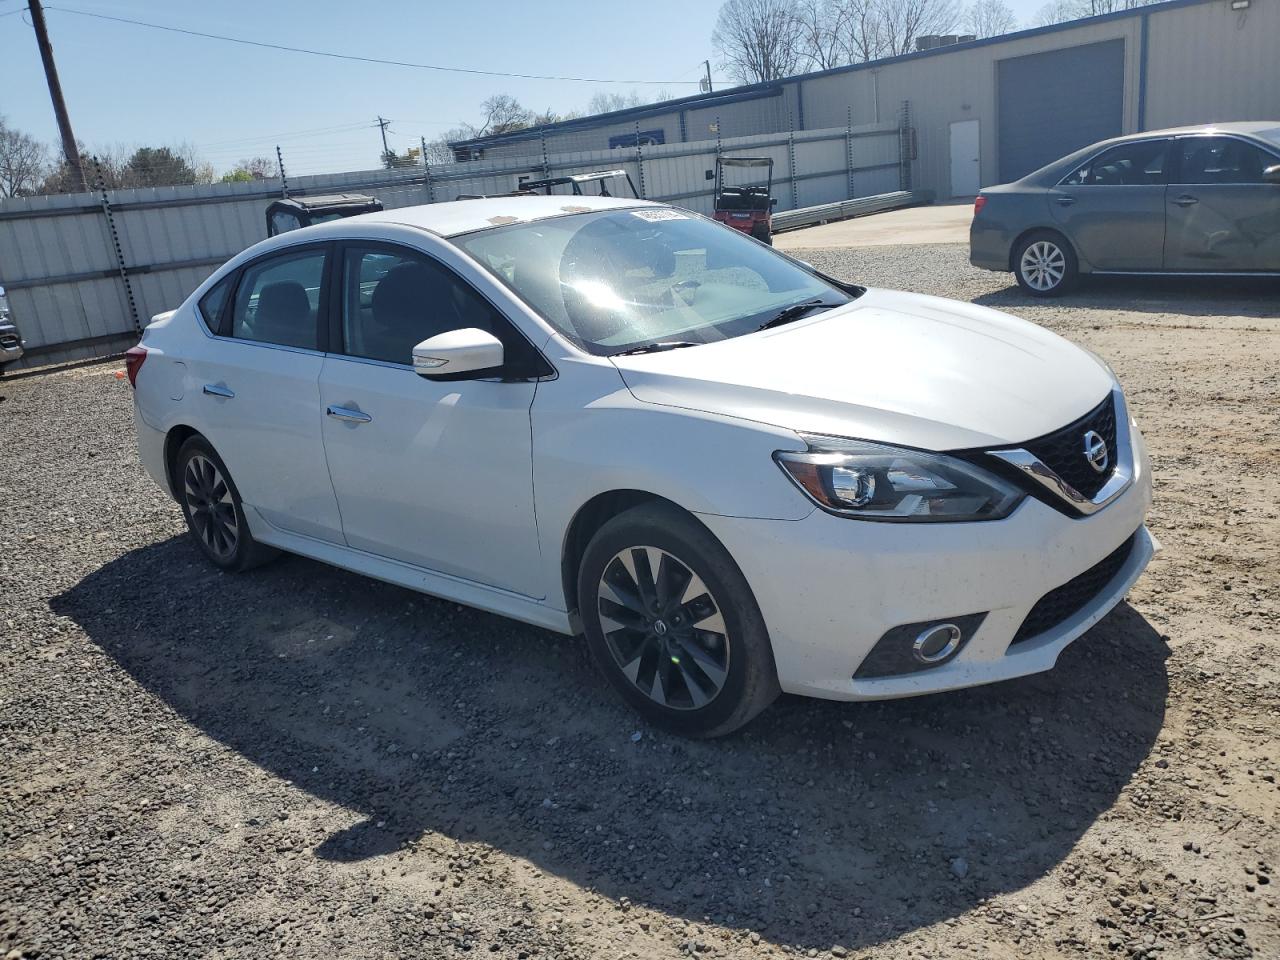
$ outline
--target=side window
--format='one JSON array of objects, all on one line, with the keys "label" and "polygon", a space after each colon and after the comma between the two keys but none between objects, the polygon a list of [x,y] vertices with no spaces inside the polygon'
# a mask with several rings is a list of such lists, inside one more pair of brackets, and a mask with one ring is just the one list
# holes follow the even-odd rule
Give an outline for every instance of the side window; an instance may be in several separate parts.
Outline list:
[{"label": "side window", "polygon": [[231,321],[230,335],[236,338],[271,344],[318,350],[317,316],[324,270],[324,250],[312,249],[276,257],[245,267],[236,296]]},{"label": "side window", "polygon": [[1106,151],[1074,171],[1061,182],[1065,185],[1158,185],[1166,182],[1168,168],[1169,140],[1140,141],[1118,145]]},{"label": "side window", "polygon": [[1256,147],[1237,139],[1228,137],[1188,137],[1179,141],[1181,160],[1178,182],[1185,184],[1249,184],[1263,182],[1262,171],[1278,161]]},{"label": "side window", "polygon": [[224,328],[231,292],[236,275],[234,271],[207,292],[199,301],[199,310],[209,331],[215,334],[221,334]]},{"label": "side window", "polygon": [[413,347],[424,340],[447,331],[472,327],[490,332],[503,342],[507,370],[522,376],[543,374],[522,372],[539,363],[545,364],[523,336],[462,278],[432,258],[407,250],[353,246],[345,248],[343,268],[344,285],[342,335],[347,355],[407,365],[411,363]]}]

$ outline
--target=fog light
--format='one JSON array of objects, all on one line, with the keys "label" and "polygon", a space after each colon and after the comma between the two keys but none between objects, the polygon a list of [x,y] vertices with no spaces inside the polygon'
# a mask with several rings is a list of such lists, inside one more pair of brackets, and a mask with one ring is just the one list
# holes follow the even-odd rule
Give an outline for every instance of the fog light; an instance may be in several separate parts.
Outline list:
[{"label": "fog light", "polygon": [[859,665],[854,675],[855,680],[904,675],[935,668],[954,659],[977,631],[986,616],[984,612],[931,621],[903,624],[886,631]]},{"label": "fog light", "polygon": [[962,631],[955,624],[947,623],[930,627],[919,633],[914,642],[912,649],[913,656],[922,663],[931,665],[947,659],[957,650],[963,637]]}]

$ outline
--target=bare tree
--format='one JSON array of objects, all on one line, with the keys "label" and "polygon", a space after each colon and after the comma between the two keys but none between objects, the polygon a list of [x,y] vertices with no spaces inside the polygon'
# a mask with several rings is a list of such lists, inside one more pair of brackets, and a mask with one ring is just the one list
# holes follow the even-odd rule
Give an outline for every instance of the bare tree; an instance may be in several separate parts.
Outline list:
[{"label": "bare tree", "polygon": [[963,21],[965,30],[979,38],[996,37],[1016,30],[1018,24],[1016,16],[1004,0],[976,0],[965,12]]},{"label": "bare tree", "polygon": [[40,185],[48,170],[48,151],[44,145],[29,135],[9,126],[4,118],[0,115],[0,197],[14,197],[30,195],[39,191]]},{"label": "bare tree", "polygon": [[496,135],[528,128],[533,117],[532,112],[522,106],[516,98],[507,94],[497,94],[486,99],[481,105],[485,118],[470,136],[474,137]]},{"label": "bare tree", "polygon": [[953,33],[960,16],[956,0],[878,0],[878,8],[883,34],[882,56],[895,56],[912,52],[917,38],[928,35]]},{"label": "bare tree", "polygon": [[723,65],[734,78],[742,83],[764,82],[794,75],[800,68],[805,56],[802,39],[803,29],[792,0],[727,0],[721,7],[712,36],[712,42]]},{"label": "bare tree", "polygon": [[809,69],[827,70],[848,63],[845,39],[846,28],[845,19],[849,5],[839,0],[799,0],[795,13],[801,29],[800,45]]},{"label": "bare tree", "polygon": [[884,55],[886,38],[880,0],[839,0],[842,10],[842,46],[846,61],[850,63],[866,62],[877,59]]},{"label": "bare tree", "polygon": [[638,93],[633,90],[629,94],[597,92],[589,99],[586,110],[588,115],[593,115],[613,112],[642,105],[642,100]]},{"label": "bare tree", "polygon": [[1034,25],[1050,25],[1114,12],[1133,9],[1148,5],[1160,0],[1052,0],[1038,10],[1033,20]]}]

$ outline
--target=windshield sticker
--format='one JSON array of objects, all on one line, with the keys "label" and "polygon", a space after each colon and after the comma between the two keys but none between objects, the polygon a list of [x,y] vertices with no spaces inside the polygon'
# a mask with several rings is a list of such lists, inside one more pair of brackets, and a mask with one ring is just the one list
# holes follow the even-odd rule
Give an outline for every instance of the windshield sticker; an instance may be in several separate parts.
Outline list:
[{"label": "windshield sticker", "polygon": [[632,215],[646,221],[654,222],[658,221],[677,220],[682,220],[691,219],[688,215],[674,210],[666,209],[658,209],[656,210],[638,210],[632,211]]}]

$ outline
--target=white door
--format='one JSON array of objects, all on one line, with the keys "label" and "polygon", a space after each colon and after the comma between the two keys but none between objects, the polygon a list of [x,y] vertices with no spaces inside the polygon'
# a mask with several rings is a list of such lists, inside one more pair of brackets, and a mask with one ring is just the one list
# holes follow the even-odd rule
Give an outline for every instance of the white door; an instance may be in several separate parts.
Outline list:
[{"label": "white door", "polygon": [[413,345],[435,334],[464,327],[485,328],[503,340],[507,361],[516,361],[518,335],[487,301],[445,266],[415,251],[373,242],[350,241],[339,256],[343,292],[333,311],[341,317],[341,354],[327,356],[320,377],[324,444],[345,538],[352,548],[533,597],[541,593],[538,539],[534,515],[530,411],[536,387],[534,380],[516,376],[437,382],[418,376],[409,364]]},{"label": "white door", "polygon": [[230,280],[216,287],[202,300],[201,310],[220,335],[210,339],[186,362],[199,391],[193,398],[195,422],[225,462],[246,504],[279,529],[334,542],[342,542],[341,521],[326,465],[322,441],[319,378],[325,355],[319,351],[318,317],[324,314],[325,245],[311,245],[261,259],[244,268],[233,302],[229,304]]},{"label": "white door", "polygon": [[951,195],[955,197],[975,196],[980,190],[980,121],[975,119],[950,123],[950,173]]}]

